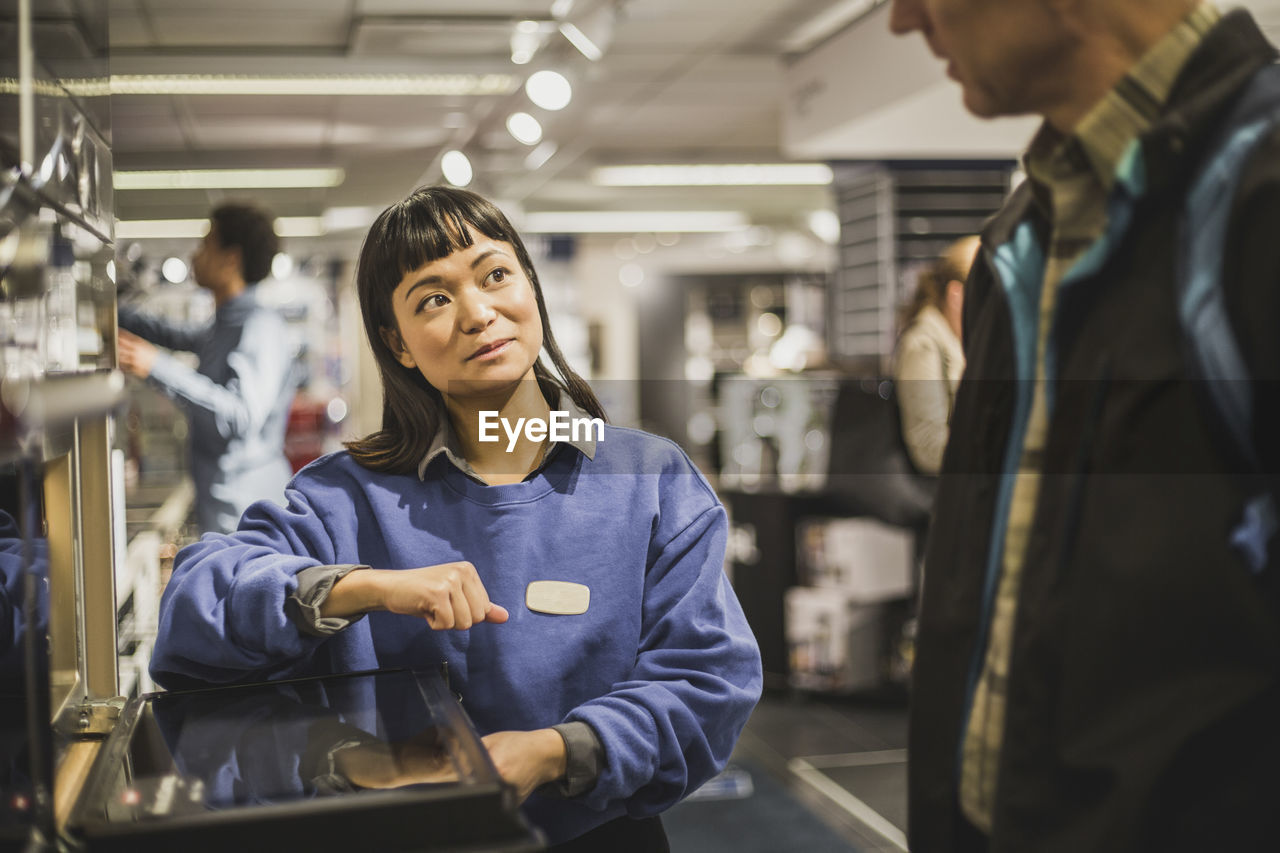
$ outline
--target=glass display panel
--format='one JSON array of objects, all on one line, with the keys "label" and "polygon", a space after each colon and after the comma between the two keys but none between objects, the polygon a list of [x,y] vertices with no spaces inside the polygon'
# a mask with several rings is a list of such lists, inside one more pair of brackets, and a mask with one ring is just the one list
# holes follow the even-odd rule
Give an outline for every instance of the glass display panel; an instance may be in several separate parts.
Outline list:
[{"label": "glass display panel", "polygon": [[478,849],[534,850],[540,837],[520,817],[511,789],[502,782],[477,734],[439,671],[374,672],[145,695],[129,703],[104,747],[71,819],[72,831],[92,850],[162,851],[179,838],[186,849],[227,849],[242,839],[259,847],[275,837],[299,850],[319,843],[327,849],[430,850]]}]

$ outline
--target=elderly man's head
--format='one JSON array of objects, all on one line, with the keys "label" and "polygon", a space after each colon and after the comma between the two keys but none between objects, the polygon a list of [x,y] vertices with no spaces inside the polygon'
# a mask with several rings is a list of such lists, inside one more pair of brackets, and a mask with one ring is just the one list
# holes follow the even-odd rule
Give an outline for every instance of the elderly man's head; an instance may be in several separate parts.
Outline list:
[{"label": "elderly man's head", "polygon": [[961,85],[966,108],[979,117],[1039,114],[1066,131],[1121,78],[1130,66],[1197,4],[1198,0],[892,0],[890,27],[897,35],[919,31],[935,54],[947,63],[947,74]]}]

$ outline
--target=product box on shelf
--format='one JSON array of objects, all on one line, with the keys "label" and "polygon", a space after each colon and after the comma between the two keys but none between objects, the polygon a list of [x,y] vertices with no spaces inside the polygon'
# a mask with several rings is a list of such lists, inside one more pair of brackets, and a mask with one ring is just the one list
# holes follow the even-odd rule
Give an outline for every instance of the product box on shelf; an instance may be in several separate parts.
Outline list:
[{"label": "product box on shelf", "polygon": [[785,598],[785,619],[789,656],[789,682],[792,687],[825,692],[847,692],[874,688],[882,683],[883,631],[884,608],[880,605],[859,603],[846,593],[832,588],[794,587],[787,591]]},{"label": "product box on shelf", "polygon": [[889,525],[870,517],[848,518],[808,518],[798,522],[796,539],[798,579],[805,585],[837,589],[852,601],[866,604],[908,597],[914,593],[914,532],[905,528]]}]

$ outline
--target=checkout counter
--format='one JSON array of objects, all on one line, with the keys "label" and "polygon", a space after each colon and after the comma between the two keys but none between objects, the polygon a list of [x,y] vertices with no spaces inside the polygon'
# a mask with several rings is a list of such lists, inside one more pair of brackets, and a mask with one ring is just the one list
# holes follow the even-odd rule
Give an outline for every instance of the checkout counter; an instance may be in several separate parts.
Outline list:
[{"label": "checkout counter", "polygon": [[441,670],[382,672],[160,693],[151,692],[145,676],[165,566],[182,539],[192,491],[174,465],[155,465],[125,488],[130,431],[125,380],[116,368],[116,317],[105,0],[85,0],[68,7],[76,25],[33,15],[34,0],[0,0],[0,78],[11,84],[0,93],[0,851],[144,851],[258,849],[511,851],[540,849],[542,835],[526,823]]}]

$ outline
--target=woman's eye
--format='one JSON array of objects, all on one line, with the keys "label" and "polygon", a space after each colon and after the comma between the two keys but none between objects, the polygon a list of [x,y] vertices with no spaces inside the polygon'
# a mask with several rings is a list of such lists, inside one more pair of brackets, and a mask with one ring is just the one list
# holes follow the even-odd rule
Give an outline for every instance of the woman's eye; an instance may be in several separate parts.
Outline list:
[{"label": "woman's eye", "polygon": [[500,267],[494,269],[488,276],[489,280],[494,283],[501,283],[505,281],[509,275],[508,271]]},{"label": "woman's eye", "polygon": [[419,312],[429,309],[442,307],[448,303],[448,298],[443,294],[433,294],[422,301],[417,308]]}]

